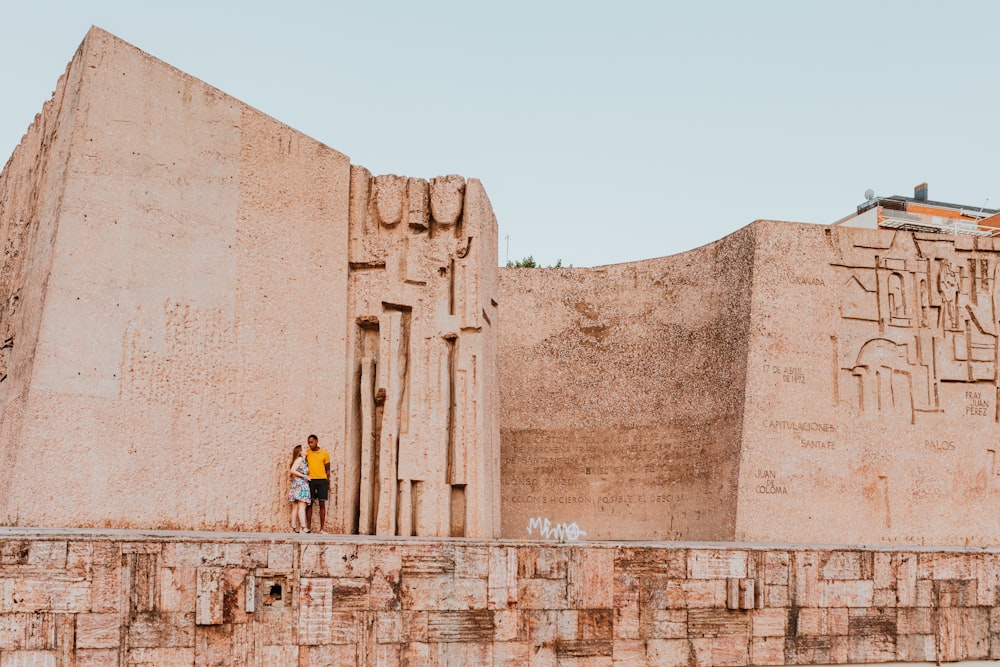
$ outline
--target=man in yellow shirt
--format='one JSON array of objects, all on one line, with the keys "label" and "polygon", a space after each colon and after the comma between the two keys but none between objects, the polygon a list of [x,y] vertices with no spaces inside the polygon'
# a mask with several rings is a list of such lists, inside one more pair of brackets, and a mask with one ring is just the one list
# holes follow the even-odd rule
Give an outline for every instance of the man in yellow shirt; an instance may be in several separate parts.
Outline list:
[{"label": "man in yellow shirt", "polygon": [[319,532],[323,532],[326,518],[326,505],[329,494],[330,460],[329,454],[318,446],[318,437],[310,434],[307,439],[308,447],[306,454],[306,459],[308,467],[310,493],[312,502],[306,508],[306,526],[312,528],[312,510],[315,504],[319,503],[319,517],[320,523]]}]

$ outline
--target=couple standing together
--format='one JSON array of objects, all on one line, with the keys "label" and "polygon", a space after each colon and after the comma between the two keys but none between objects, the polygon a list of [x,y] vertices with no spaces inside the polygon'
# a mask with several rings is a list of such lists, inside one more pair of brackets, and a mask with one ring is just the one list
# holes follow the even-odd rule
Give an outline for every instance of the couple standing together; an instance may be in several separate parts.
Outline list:
[{"label": "couple standing together", "polygon": [[289,497],[291,504],[291,524],[293,532],[309,533],[312,519],[312,501],[319,503],[319,533],[324,531],[327,503],[329,492],[330,458],[327,452],[318,446],[318,437],[310,434],[307,439],[308,448],[304,451],[301,445],[296,445],[293,451],[290,473],[292,480]]}]

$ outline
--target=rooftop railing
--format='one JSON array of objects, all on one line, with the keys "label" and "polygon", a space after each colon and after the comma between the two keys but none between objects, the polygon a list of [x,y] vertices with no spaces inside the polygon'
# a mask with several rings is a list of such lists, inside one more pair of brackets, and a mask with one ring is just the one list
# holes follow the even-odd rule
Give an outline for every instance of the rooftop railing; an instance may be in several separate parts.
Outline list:
[{"label": "rooftop railing", "polygon": [[959,235],[966,235],[992,237],[1000,235],[1000,228],[981,226],[975,221],[971,220],[913,213],[889,209],[882,207],[879,213],[879,226],[889,228],[911,231],[921,231]]}]

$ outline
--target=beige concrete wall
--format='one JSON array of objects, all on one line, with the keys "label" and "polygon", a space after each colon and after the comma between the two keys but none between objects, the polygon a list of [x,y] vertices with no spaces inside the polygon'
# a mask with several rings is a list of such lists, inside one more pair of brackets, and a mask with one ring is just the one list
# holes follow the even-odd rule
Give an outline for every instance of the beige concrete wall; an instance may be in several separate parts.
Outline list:
[{"label": "beige concrete wall", "polygon": [[[57,223],[66,185],[66,165],[72,140],[79,126],[77,111],[80,83],[84,73],[81,57],[82,48],[58,82],[52,98],[36,117],[0,174],[0,238],[3,242],[3,257],[0,266],[0,444],[0,488],[10,489],[15,474],[20,440],[27,407],[47,285],[53,259]],[[8,507],[12,496],[6,492],[0,495],[0,516],[9,517]]]},{"label": "beige concrete wall", "polygon": [[745,540],[893,544],[992,545],[1000,538],[995,512],[1000,505],[1000,466],[996,459],[1000,425],[997,399],[1000,385],[1000,291],[997,287],[1000,247],[993,239],[781,223],[759,222],[753,285],[753,331],[749,357],[736,539]]},{"label": "beige concrete wall", "polygon": [[320,433],[321,443],[335,449],[344,429],[347,238],[349,159],[97,29],[90,32],[69,71],[82,71],[73,110],[77,125],[56,174],[64,175],[65,189],[51,221],[56,230],[22,432],[9,434],[1,445],[13,468],[2,521],[26,525],[114,526],[258,529],[285,525],[285,489],[291,447],[311,432]]},{"label": "beige concrete wall", "polygon": [[510,666],[572,665],[687,666],[941,662],[1000,659],[1000,634],[996,633],[1000,555],[994,551],[783,548],[746,548],[730,545],[555,545],[471,540],[365,540],[272,535],[249,536],[145,535],[53,532],[44,536],[5,531],[0,543],[0,662],[5,665],[301,665],[481,665]]},{"label": "beige concrete wall", "polygon": [[502,438],[501,474],[503,535],[509,537],[538,536],[539,531],[567,531],[571,539],[730,539],[735,529],[737,476],[750,315],[749,300],[755,229],[747,228],[708,246],[670,257],[591,269],[504,269],[501,273],[501,330],[499,354],[500,415]]}]

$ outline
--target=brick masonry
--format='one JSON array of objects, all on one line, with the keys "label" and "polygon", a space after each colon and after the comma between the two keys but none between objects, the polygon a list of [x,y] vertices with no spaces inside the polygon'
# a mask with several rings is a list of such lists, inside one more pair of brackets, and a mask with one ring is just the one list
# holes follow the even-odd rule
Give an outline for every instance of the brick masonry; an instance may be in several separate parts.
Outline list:
[{"label": "brick masonry", "polygon": [[989,550],[896,550],[601,543],[558,544],[467,540],[381,540],[327,536],[101,532],[4,529],[0,536],[0,665],[297,665],[304,667],[327,665],[754,665],[1000,659],[1000,552]]}]

